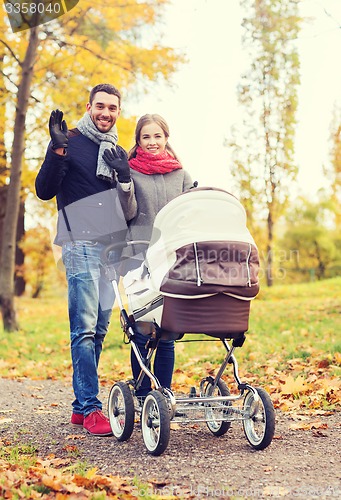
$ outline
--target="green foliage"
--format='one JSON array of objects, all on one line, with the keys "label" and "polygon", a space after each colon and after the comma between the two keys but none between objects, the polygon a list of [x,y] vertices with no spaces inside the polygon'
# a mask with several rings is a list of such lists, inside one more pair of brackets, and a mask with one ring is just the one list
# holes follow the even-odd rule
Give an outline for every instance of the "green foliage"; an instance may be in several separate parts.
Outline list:
[{"label": "green foliage", "polygon": [[[341,250],[339,242],[339,237],[334,228],[334,221],[331,202],[322,199],[318,202],[313,202],[302,198],[297,200],[295,206],[287,216],[287,228],[282,239],[280,240],[279,245],[283,250],[283,260],[280,264],[291,279],[295,279],[293,274],[297,274],[296,280],[311,278],[323,279],[333,275],[333,268],[337,273],[337,268],[341,269]],[[295,258],[289,260],[285,257],[289,255],[295,255]]]}]

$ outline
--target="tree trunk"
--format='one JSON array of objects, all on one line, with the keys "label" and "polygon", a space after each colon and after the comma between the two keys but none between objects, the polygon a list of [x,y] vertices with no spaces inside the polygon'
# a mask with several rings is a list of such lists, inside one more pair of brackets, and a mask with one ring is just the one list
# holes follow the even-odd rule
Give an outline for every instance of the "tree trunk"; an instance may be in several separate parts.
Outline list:
[{"label": "tree trunk", "polygon": [[3,228],[3,236],[1,244],[1,253],[2,271],[0,277],[0,304],[4,328],[7,331],[13,331],[18,330],[19,326],[17,321],[14,303],[14,281],[15,259],[17,226],[20,204],[21,173],[22,169],[22,160],[24,152],[25,136],[26,116],[35,60],[39,43],[39,28],[36,27],[29,30],[29,39],[25,57],[21,66],[21,76],[18,89],[16,110],[14,128],[14,134],[11,157],[12,161],[7,195],[6,206]]},{"label": "tree trunk", "polygon": [[24,276],[23,271],[25,255],[20,245],[20,241],[21,242],[25,234],[24,220],[25,218],[25,203],[21,198],[20,202],[19,213],[17,225],[16,243],[15,260],[15,295],[20,296],[24,294],[26,286],[26,282]]},{"label": "tree trunk", "polygon": [[266,258],[266,276],[267,286],[270,286],[269,287],[273,285],[273,258],[272,254],[273,250],[273,226],[272,213],[270,208],[269,210],[267,222],[268,238],[268,240]]},{"label": "tree trunk", "polygon": [[[20,241],[23,239],[25,232],[24,226],[25,208],[25,203],[21,200],[20,204],[19,215],[17,225],[16,243],[15,260],[15,296],[21,296],[25,292],[26,284],[24,277],[22,272],[24,263],[25,256],[23,251],[19,245]],[[1,243],[3,240],[3,230],[8,186],[4,185],[5,186],[0,187],[0,249],[1,247]],[[2,271],[1,260],[0,261],[0,276]]]}]

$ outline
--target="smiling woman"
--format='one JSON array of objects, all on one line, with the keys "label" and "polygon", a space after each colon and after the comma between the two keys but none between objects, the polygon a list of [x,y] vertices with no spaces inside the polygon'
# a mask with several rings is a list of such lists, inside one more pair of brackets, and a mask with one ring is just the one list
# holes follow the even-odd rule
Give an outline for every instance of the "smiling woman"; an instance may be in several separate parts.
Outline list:
[{"label": "smiling woman", "polygon": [[[131,170],[131,175],[134,185],[137,204],[137,214],[129,223],[128,238],[132,240],[150,240],[154,220],[158,212],[170,201],[192,186],[191,178],[183,168],[175,153],[168,143],[169,131],[167,123],[161,116],[148,114],[143,116],[138,120],[135,131],[135,144],[128,155],[129,163]],[[163,386],[170,388],[174,363],[174,341],[160,340],[155,356],[154,371]],[[123,273],[140,266],[144,260],[145,246],[134,245],[134,253],[124,253],[125,260]],[[135,395],[145,397],[151,388],[150,378],[144,377],[141,386],[137,388]],[[141,333],[136,333],[136,343],[144,357],[147,353],[145,337]],[[132,367],[134,378],[137,379],[140,372],[140,366],[133,351],[132,354]],[[106,158],[110,165],[114,163],[106,154]]]},{"label": "smiling woman", "polygon": [[167,143],[166,137],[161,127],[155,123],[151,123],[146,125],[141,129],[140,140],[140,146],[144,151],[148,151],[152,154],[157,154],[160,152],[164,151],[165,147]]},{"label": "smiling woman", "polygon": [[[141,150],[155,155],[165,152],[164,158],[167,158],[167,154],[169,155],[178,161],[178,168],[181,167],[178,157],[168,141],[170,134],[169,127],[164,118],[157,114],[145,114],[138,120],[135,131],[135,144],[129,152],[129,160],[135,159],[141,151]],[[133,169],[134,167],[135,161],[131,161],[130,164]]]}]

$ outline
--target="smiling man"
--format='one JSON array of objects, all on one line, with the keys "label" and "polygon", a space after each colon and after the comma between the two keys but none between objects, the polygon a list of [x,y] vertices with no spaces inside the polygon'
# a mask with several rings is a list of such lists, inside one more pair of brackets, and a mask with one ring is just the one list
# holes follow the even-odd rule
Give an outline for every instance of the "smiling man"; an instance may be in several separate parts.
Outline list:
[{"label": "smiling man", "polygon": [[[36,193],[41,200],[49,200],[56,196],[58,211],[58,224],[55,244],[62,246],[62,253],[68,285],[68,301],[73,372],[73,387],[75,398],[72,404],[71,424],[83,427],[92,435],[103,436],[112,435],[109,421],[102,412],[102,404],[98,397],[98,365],[104,339],[108,329],[113,304],[115,299],[112,284],[104,275],[101,254],[107,244],[125,239],[127,230],[127,222],[137,214],[135,194],[126,153],[117,143],[118,139],[116,123],[121,111],[121,94],[115,87],[109,84],[99,84],[91,90],[85,113],[77,124],[77,128],[68,131],[66,123],[60,110],[52,111],[49,123],[51,140],[43,163],[36,179]],[[113,148],[117,156],[114,168],[109,167],[103,159],[103,151],[108,147]],[[118,262],[120,256],[118,252],[111,252],[112,262]]]},{"label": "smiling man", "polygon": [[114,94],[110,94],[105,91],[96,91],[97,86],[90,92],[89,102],[86,107],[87,111],[96,127],[100,132],[107,133],[115,125],[116,121],[120,114],[120,95],[118,91]]}]

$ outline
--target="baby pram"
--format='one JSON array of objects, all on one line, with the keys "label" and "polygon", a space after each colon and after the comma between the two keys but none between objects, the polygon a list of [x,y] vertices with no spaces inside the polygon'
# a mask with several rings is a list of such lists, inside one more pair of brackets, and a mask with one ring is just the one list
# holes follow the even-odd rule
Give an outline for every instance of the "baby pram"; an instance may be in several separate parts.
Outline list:
[{"label": "baby pram", "polygon": [[[143,440],[148,452],[153,455],[160,455],[168,447],[171,421],[182,422],[204,421],[211,432],[216,436],[225,435],[233,421],[241,421],[247,441],[256,449],[264,449],[272,442],[275,426],[275,415],[271,400],[265,389],[253,387],[241,381],[238,372],[238,364],[234,354],[235,349],[243,345],[248,327],[251,300],[256,297],[259,290],[258,276],[259,260],[257,247],[246,225],[246,213],[240,202],[232,195],[224,190],[213,188],[193,188],[174,199],[161,210],[155,219],[152,237],[146,252],[146,258],[139,268],[127,273],[123,281],[128,301],[128,313],[121,299],[116,277],[112,277],[120,311],[121,325],[127,339],[135,353],[142,370],[137,380],[119,381],[112,386],[108,402],[108,412],[113,434],[120,441],[128,440],[134,429],[135,413],[140,414]],[[215,377],[207,376],[202,379],[198,388],[192,387],[188,395],[175,396],[171,390],[162,386],[151,370],[151,362],[160,338],[179,340],[186,334],[203,334],[220,340],[226,351],[225,357]],[[141,408],[135,399],[135,392],[144,376],[148,376],[154,388],[146,397]],[[228,364],[232,364],[234,378],[239,392],[232,395],[222,377]],[[136,332],[144,333],[148,350],[147,358],[143,359],[134,340]],[[130,247],[146,242],[136,241],[126,243]]]}]

